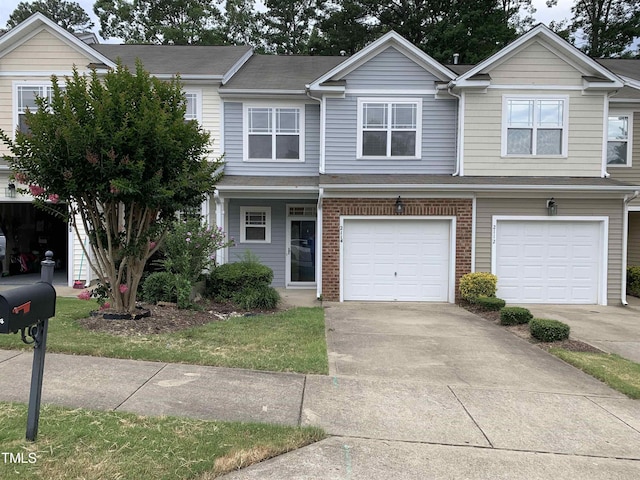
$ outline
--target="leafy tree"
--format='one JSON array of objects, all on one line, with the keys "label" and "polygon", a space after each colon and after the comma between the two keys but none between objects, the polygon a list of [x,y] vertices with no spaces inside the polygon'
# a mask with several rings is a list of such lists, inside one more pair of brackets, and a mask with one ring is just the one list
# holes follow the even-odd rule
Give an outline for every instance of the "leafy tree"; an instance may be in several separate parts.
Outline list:
[{"label": "leafy tree", "polygon": [[100,33],[104,38],[115,37],[121,38],[130,43],[148,43],[184,45],[189,44],[203,44],[207,45],[224,43],[217,32],[221,15],[214,0],[97,0],[94,6],[94,11],[100,20]]},{"label": "leafy tree", "polygon": [[[604,57],[620,55],[631,46],[635,38],[640,36],[640,4],[635,0],[577,0],[572,8],[573,17],[570,24],[573,42],[589,55],[593,57]],[[546,2],[551,6],[556,4],[558,0]]]},{"label": "leafy tree", "polygon": [[318,21],[310,37],[308,50],[310,54],[321,55],[338,55],[342,52],[348,55],[352,55],[363,48],[368,43],[374,39],[371,27],[366,21],[366,14],[362,6],[353,0],[338,0],[338,3],[327,4]]},{"label": "leafy tree", "polygon": [[534,25],[534,19],[532,15],[536,12],[536,8],[532,5],[532,0],[498,0],[498,7],[503,13],[504,21],[510,26],[516,29],[517,33],[523,33]]},{"label": "leafy tree", "polygon": [[259,15],[254,11],[255,4],[255,0],[226,0],[224,15],[221,21],[220,30],[220,36],[226,44],[239,45],[251,45],[255,47],[261,45]]},{"label": "leafy tree", "polygon": [[268,51],[279,54],[298,54],[307,53],[307,46],[312,27],[318,17],[318,12],[323,8],[324,0],[265,0],[267,10],[262,16],[264,28],[264,35]]},{"label": "leafy tree", "polygon": [[176,211],[199,207],[206,193],[212,192],[219,176],[214,173],[220,166],[220,161],[208,162],[209,137],[195,121],[185,121],[186,102],[179,79],[164,82],[150,76],[139,62],[134,73],[121,65],[103,77],[94,72],[88,77],[74,72],[64,88],[52,76],[52,99],[39,98],[37,111],[26,114],[29,133],[17,131],[13,141],[10,134],[0,130],[0,137],[9,147],[11,154],[6,159],[19,182],[27,185],[37,204],[46,208],[48,203],[65,202],[70,207],[69,218],[80,239],[82,228],[73,221],[78,216],[88,236],[92,255],[85,253],[103,285],[107,286],[110,305],[120,312],[133,312],[136,294],[146,261],[160,246]]},{"label": "leafy tree", "polygon": [[82,7],[76,2],[64,0],[40,0],[30,3],[21,1],[10,15],[6,25],[9,29],[16,26],[38,11],[65,29],[73,33],[85,33],[90,31],[94,26],[88,15]]}]

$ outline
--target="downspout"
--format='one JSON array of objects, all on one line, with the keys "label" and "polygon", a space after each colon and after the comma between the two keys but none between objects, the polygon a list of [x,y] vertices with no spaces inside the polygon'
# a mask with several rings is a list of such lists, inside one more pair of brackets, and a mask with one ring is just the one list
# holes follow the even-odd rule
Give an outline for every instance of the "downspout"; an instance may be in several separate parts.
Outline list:
[{"label": "downspout", "polygon": [[456,153],[456,170],[452,176],[464,176],[462,157],[462,140],[464,133],[464,97],[453,92],[454,83],[450,82],[447,86],[447,92],[452,96],[458,99],[458,126],[457,130]]},{"label": "downspout", "polygon": [[626,293],[627,275],[627,260],[628,238],[628,207],[629,203],[640,195],[640,191],[635,191],[633,195],[625,195],[623,203],[623,240],[622,271],[621,294],[621,302],[623,306],[627,306],[629,304],[626,300],[627,292]]},{"label": "downspout", "polygon": [[325,173],[325,109],[325,104],[324,99],[312,96],[308,85],[305,85],[305,91],[306,95],[313,100],[319,102],[320,108],[320,147],[319,170],[320,175]]},{"label": "downspout", "polygon": [[319,195],[317,205],[317,214],[316,237],[316,273],[317,295],[318,300],[322,298],[322,275],[323,243],[322,239],[323,227],[322,229],[323,221],[322,207],[324,192],[324,187],[319,187]]},{"label": "downspout", "polygon": [[[224,228],[224,219],[225,215],[224,208],[224,202],[220,195],[217,189],[214,192],[214,198],[216,206],[215,212],[216,218],[215,226],[218,228]],[[224,249],[219,249],[216,253],[216,264],[220,265],[224,263],[225,257]]]}]

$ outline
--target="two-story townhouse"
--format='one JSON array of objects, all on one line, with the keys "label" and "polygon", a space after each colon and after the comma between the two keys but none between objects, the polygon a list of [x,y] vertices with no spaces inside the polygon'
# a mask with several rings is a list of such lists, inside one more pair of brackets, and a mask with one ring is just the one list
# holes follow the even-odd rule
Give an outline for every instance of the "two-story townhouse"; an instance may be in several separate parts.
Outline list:
[{"label": "two-story townhouse", "polygon": [[[218,195],[218,219],[240,241],[224,260],[233,262],[243,250],[250,249],[275,270],[275,286],[316,286],[318,294],[329,300],[455,301],[460,276],[473,270],[498,274],[500,296],[513,303],[618,303],[625,298],[626,211],[635,187],[608,177],[607,162],[610,99],[631,84],[540,25],[477,66],[443,66],[395,33],[389,33],[348,59],[321,60],[316,57],[253,57],[224,88],[224,148],[229,162]],[[296,104],[276,103],[276,99],[306,101],[304,126],[296,119]],[[297,146],[289,158],[276,152],[278,148],[288,149],[292,139]],[[319,138],[318,155],[303,159]],[[312,78],[302,90],[304,77]],[[304,70],[311,63],[318,69]]]},{"label": "two-story townhouse", "polygon": [[[133,69],[138,58],[143,64],[145,69],[158,78],[167,79],[180,75],[185,91],[187,103],[186,118],[196,120],[212,135],[211,158],[221,156],[221,103],[217,91],[252,55],[252,48],[244,46],[179,46],[87,44],[40,14],[36,14],[0,38],[0,128],[7,132],[24,127],[23,119],[26,109],[35,107],[35,96],[47,96],[50,91],[50,76],[55,73],[62,82],[75,69],[86,75],[94,68],[99,73],[115,67],[118,61]],[[22,186],[10,181],[10,171],[3,161],[0,165],[0,185],[6,186],[0,190],[0,224],[7,238],[7,249],[10,254],[15,251],[18,257],[30,258],[34,251],[53,250],[65,273],[67,282],[70,286],[77,280],[90,281],[92,273],[85,258],[81,240],[77,239],[73,230],[57,218],[33,208],[30,195],[16,193]],[[213,198],[203,203],[202,212],[208,218],[213,210]],[[15,268],[19,273],[20,265],[12,265],[8,254],[3,264],[5,271]],[[8,153],[4,145],[0,145],[0,155]]]}]

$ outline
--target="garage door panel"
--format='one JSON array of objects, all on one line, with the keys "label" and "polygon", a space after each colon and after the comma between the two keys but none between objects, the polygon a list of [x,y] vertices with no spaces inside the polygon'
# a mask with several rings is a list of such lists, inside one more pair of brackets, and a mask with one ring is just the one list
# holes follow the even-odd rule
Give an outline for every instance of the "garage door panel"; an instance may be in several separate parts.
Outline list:
[{"label": "garage door panel", "polygon": [[496,261],[496,273],[498,277],[498,295],[511,303],[597,303],[599,283],[601,276],[601,223],[597,221],[498,220],[495,251]]},{"label": "garage door panel", "polygon": [[[343,266],[342,278],[343,284],[343,299],[348,300],[409,301],[447,301],[449,296],[450,220],[404,219],[400,220],[382,219],[345,219],[343,226]],[[361,261],[367,257],[370,261]]]}]

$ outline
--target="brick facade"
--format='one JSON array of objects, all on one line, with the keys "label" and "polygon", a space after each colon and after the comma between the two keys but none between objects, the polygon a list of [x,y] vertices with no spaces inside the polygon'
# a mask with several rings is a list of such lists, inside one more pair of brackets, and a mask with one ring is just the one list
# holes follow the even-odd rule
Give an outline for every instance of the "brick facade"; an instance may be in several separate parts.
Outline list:
[{"label": "brick facade", "polygon": [[[324,300],[333,301],[339,301],[340,297],[340,216],[396,216],[395,211],[396,197],[390,198],[324,198],[322,206],[323,249],[322,264],[322,292]],[[456,216],[456,224],[455,295],[458,300],[458,292],[459,280],[461,276],[471,271],[472,219],[472,199],[426,198],[403,198],[402,201],[405,206],[403,216]]]}]

